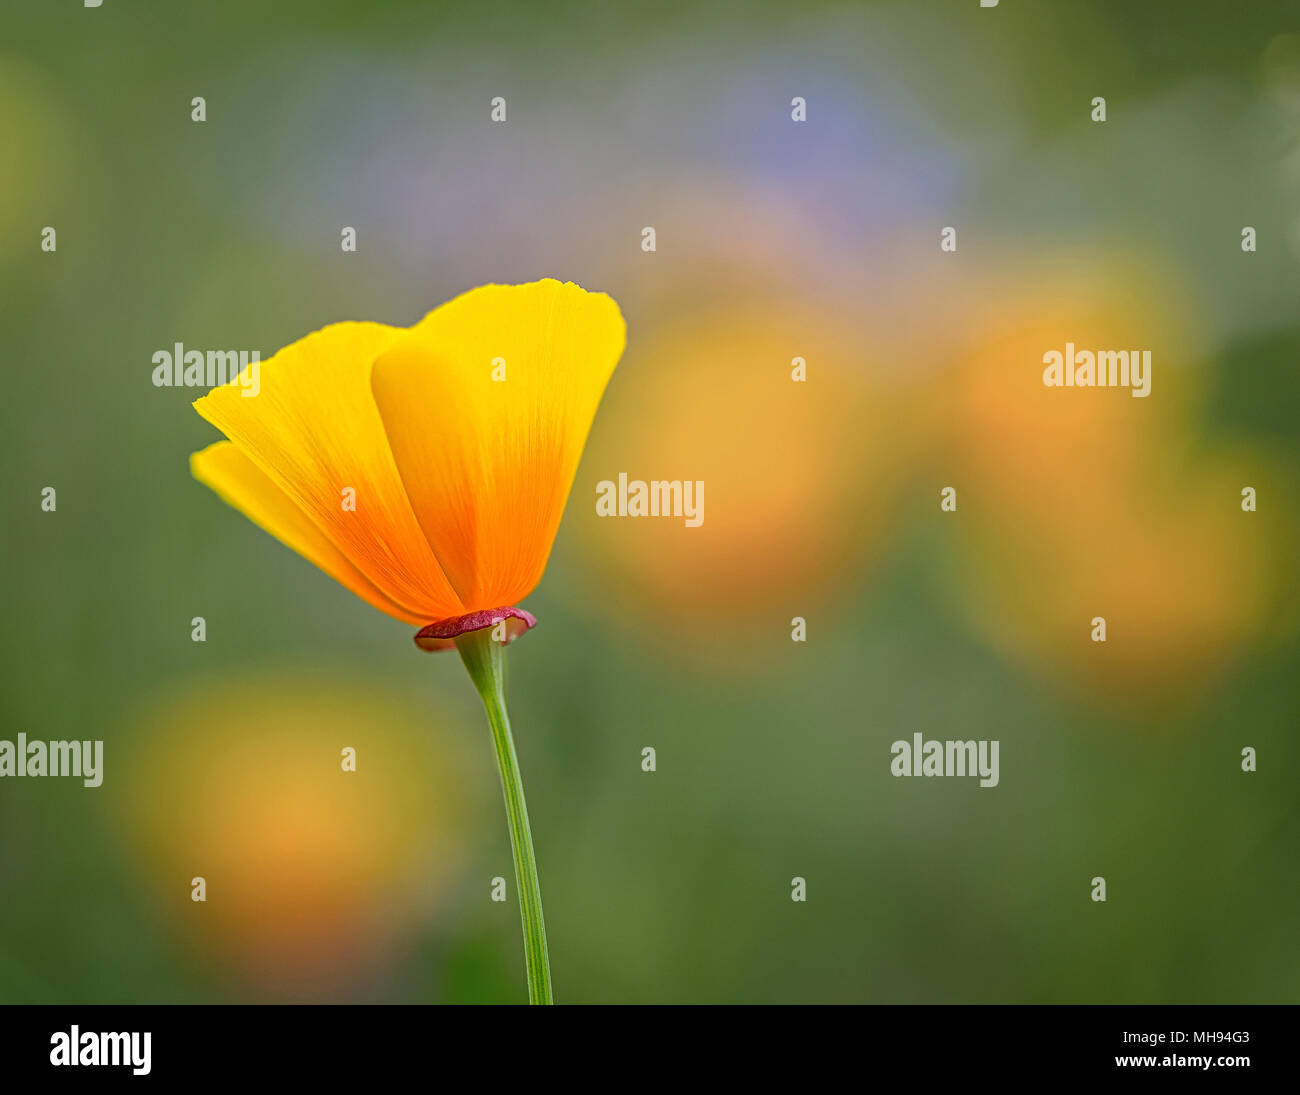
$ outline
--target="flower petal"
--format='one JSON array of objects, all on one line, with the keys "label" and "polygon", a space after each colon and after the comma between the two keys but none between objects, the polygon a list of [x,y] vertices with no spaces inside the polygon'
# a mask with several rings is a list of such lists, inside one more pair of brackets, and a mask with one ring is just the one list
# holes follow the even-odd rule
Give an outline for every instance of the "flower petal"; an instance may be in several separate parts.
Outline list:
[{"label": "flower petal", "polygon": [[542,575],[597,405],[625,345],[625,325],[617,304],[608,296],[551,279],[519,286],[491,285],[477,288],[436,309],[376,359],[370,381],[398,468],[419,523],[466,611],[517,603],[535,587]]},{"label": "flower petal", "polygon": [[191,469],[194,477],[215,491],[223,500],[243,513],[256,524],[380,611],[408,623],[422,623],[422,618],[404,609],[387,598],[359,571],[353,566],[300,508],[231,441],[220,441],[191,456]]},{"label": "flower petal", "polygon": [[[303,511],[346,560],[386,598],[426,623],[466,611],[442,572],[416,520],[399,475],[369,387],[370,363],[405,332],[382,324],[350,322],[332,325],[291,344],[260,365],[260,393],[248,398],[237,383],[218,387],[194,404],[201,415],[224,432]],[[356,508],[344,508],[350,496]]]}]

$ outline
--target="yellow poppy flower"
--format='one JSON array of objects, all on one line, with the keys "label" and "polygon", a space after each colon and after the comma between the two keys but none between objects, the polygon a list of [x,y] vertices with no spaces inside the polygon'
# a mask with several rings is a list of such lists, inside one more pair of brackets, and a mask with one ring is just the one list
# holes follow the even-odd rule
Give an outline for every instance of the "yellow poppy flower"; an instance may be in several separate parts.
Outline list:
[{"label": "yellow poppy flower", "polygon": [[530,1002],[550,1003],[552,995],[540,890],[522,785],[505,705],[501,646],[536,621],[516,604],[533,590],[542,576],[598,403],[625,345],[625,323],[612,298],[549,279],[524,285],[479,287],[443,305],[410,329],[355,322],[334,324],[293,344],[195,402],[196,410],[229,438],[191,456],[192,473],[232,505],[376,608],[406,623],[422,624],[415,641],[427,650],[456,646],[487,711],[502,779],[521,909]]},{"label": "yellow poppy flower", "polygon": [[432,626],[418,642],[429,649],[447,648],[461,627],[505,615],[515,632],[533,624],[530,616],[513,608],[539,583],[597,406],[625,344],[625,324],[612,298],[550,279],[525,285],[480,287],[455,298],[409,329],[364,322],[336,323],[284,348],[260,366],[260,392],[250,399],[238,382],[219,387],[194,403],[198,412],[230,438],[192,455],[192,473],[245,515],[373,606],[404,622]]}]

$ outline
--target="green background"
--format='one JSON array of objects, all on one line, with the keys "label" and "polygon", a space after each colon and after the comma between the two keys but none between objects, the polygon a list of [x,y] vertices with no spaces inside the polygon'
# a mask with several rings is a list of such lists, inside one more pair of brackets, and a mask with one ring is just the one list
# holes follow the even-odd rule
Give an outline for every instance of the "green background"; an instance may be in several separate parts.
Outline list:
[{"label": "green background", "polygon": [[[603,403],[544,582],[526,604],[542,623],[509,651],[512,713],[539,858],[557,999],[566,1002],[1110,1002],[1298,1000],[1297,641],[1294,588],[1300,278],[1300,29],[1281,3],[722,4],[132,3],[68,3],[7,5],[0,40],[0,318],[3,339],[0,737],[104,739],[104,787],[63,780],[0,781],[0,1000],[7,1002],[522,1001],[525,989],[513,877],[486,724],[457,658],[417,652],[406,627],[385,619],[248,523],[188,476],[187,456],[217,436],[187,405],[202,392],[152,387],[152,353],[180,341],[193,348],[276,348],[339,318],[407,324],[472,285],[558,275],[613,294],[629,321],[629,347]],[[1155,446],[1207,454],[1175,475],[1177,500],[1229,449],[1272,489],[1246,541],[1224,531],[1217,562],[1249,584],[1251,607],[1209,590],[1233,627],[1161,616],[1164,631],[1201,630],[1194,662],[1175,641],[1116,673],[1028,647],[1000,615],[1041,532],[1031,504],[980,540],[955,538],[934,503],[946,458],[947,366],[962,359],[986,288],[1007,323],[1065,253],[1088,256],[1109,283],[1170,292],[1196,351],[1183,362],[1194,397],[1174,403]],[[797,505],[768,510],[760,457],[786,446],[796,482],[817,429],[790,426],[784,383],[800,336],[780,329],[788,302],[838,320],[836,376],[905,395],[900,404],[845,400],[844,437],[887,437],[888,464],[852,448],[818,454],[843,480],[817,491],[803,539],[790,539]],[[712,477],[703,535],[600,524],[590,500],[600,478]],[[889,744],[917,733],[1001,741],[1001,784],[891,778]],[[757,414],[729,411],[728,387],[768,369],[782,384]],[[939,270],[938,228],[961,225],[960,273]],[[705,400],[717,425],[698,432],[673,433],[672,415]],[[1234,479],[1216,529],[1240,528]],[[1094,559],[1107,568],[1105,482]],[[726,351],[768,338],[771,361]],[[356,777],[337,772],[342,746],[359,749]],[[804,130],[788,119],[792,95],[810,103]],[[1239,251],[1244,224],[1259,228],[1258,253]],[[208,902],[189,901],[191,876],[208,877]],[[505,126],[488,121],[494,94],[509,102]],[[637,537],[672,537],[657,562]],[[358,228],[358,252],[339,251],[343,225]],[[1152,400],[1183,390],[1157,371]],[[789,641],[795,615],[809,619],[809,642]],[[698,329],[716,341],[685,367]],[[488,899],[496,875],[509,878],[510,901]],[[1107,877],[1107,903],[1089,900],[1092,876]],[[645,224],[658,227],[657,253],[639,250]],[[1097,94],[1109,101],[1104,127],[1088,119]],[[57,227],[58,252],[40,251],[43,226]],[[1175,526],[1171,557],[1198,546]],[[192,96],[206,96],[207,122],[190,121]],[[1259,771],[1240,771],[1245,745],[1258,749]],[[40,489],[54,485],[58,511],[41,512]],[[656,747],[658,771],[641,772],[642,747]],[[790,901],[792,877],[807,879],[807,902]]]}]

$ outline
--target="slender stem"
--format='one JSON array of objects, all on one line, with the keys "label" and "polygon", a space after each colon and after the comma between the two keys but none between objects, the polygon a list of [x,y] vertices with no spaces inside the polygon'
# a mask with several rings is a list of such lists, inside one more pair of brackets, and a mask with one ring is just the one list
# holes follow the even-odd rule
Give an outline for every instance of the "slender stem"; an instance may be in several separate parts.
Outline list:
[{"label": "slender stem", "polygon": [[530,1004],[553,1004],[548,952],[538,876],[525,798],[504,698],[504,666],[502,644],[492,641],[492,628],[483,628],[457,637],[456,645],[488,715],[502,783],[512,848],[521,915]]}]

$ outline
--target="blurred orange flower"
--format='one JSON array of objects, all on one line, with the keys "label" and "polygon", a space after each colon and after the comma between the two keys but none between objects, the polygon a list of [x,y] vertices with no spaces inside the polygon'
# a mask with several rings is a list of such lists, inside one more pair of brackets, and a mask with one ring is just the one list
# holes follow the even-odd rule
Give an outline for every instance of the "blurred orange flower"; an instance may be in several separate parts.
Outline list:
[{"label": "blurred orange flower", "polygon": [[[385,965],[418,934],[455,875],[462,811],[459,738],[441,718],[431,726],[385,690],[358,690],[325,677],[279,677],[188,683],[131,715],[133,751],[116,804],[136,863],[188,955],[275,996],[328,995]],[[204,879],[207,901],[191,901],[191,879]],[[355,750],[355,771],[346,767],[344,749]]]},{"label": "blurred orange flower", "polygon": [[[965,599],[977,624],[1014,657],[1110,702],[1137,708],[1160,707],[1189,697],[1252,638],[1265,633],[1280,590],[1289,532],[1274,505],[1261,512],[1242,512],[1241,490],[1251,484],[1265,497],[1278,497],[1279,470],[1266,454],[1238,446],[1203,451],[1195,426],[1204,338],[1193,307],[1175,293],[1176,277],[1120,261],[1101,271],[1080,260],[1046,272],[1036,282],[990,291],[948,387],[947,423],[935,473],[958,487],[962,501],[952,519],[961,537]],[[1149,398],[1133,398],[1127,389],[1058,389],[1042,384],[1043,354],[1069,341],[1085,347],[1152,348],[1152,390]],[[1107,622],[1106,642],[1093,642],[1091,621],[1098,616]]]},{"label": "blurred orange flower", "polygon": [[[698,654],[702,645],[734,646],[755,620],[806,613],[822,601],[868,580],[872,561],[897,528],[896,497],[918,443],[905,395],[870,366],[872,351],[854,325],[821,305],[755,294],[710,304],[673,321],[666,320],[637,343],[647,367],[635,369],[606,412],[611,422],[593,441],[594,478],[670,476],[702,481],[707,486],[708,516],[698,528],[678,522],[603,521],[588,507],[575,514],[575,527],[586,548],[587,562],[608,575],[600,600],[611,601]],[[689,626],[703,618],[728,620],[724,641],[715,628]]]}]

